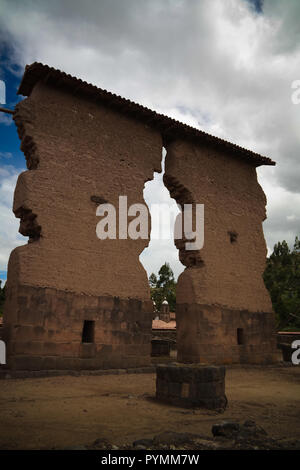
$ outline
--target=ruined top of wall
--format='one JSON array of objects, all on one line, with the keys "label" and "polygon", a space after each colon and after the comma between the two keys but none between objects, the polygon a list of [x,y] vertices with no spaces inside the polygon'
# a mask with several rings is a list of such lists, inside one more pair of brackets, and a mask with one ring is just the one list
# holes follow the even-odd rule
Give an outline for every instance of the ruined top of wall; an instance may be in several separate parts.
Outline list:
[{"label": "ruined top of wall", "polygon": [[[151,298],[146,272],[138,258],[149,242],[149,238],[128,238],[124,237],[98,238],[96,229],[100,220],[96,212],[100,202],[107,202],[115,208],[115,228],[117,233],[120,227],[119,206],[119,196],[127,196],[127,209],[134,204],[144,204],[143,191],[145,182],[153,178],[153,171],[160,171],[162,152],[162,140],[160,132],[138,120],[132,119],[126,115],[57,86],[52,86],[40,79],[34,87],[29,97],[16,105],[14,117],[28,169],[19,175],[15,191],[13,209],[16,216],[20,218],[20,232],[29,238],[29,243],[14,249],[9,258],[7,287],[10,292],[23,286],[53,289],[98,297],[114,296],[124,299],[132,298],[147,301]],[[131,219],[130,215],[125,221],[125,231]],[[150,230],[150,217],[148,213],[148,230],[148,235]]]},{"label": "ruined top of wall", "polygon": [[25,72],[17,94],[29,96],[37,83],[42,82],[50,86],[54,86],[76,95],[108,107],[128,116],[143,122],[153,127],[162,134],[163,141],[165,145],[174,140],[188,140],[196,143],[204,143],[225,150],[230,151],[233,155],[246,161],[251,165],[256,167],[262,165],[275,165],[275,162],[270,159],[259,154],[209,134],[161,114],[114,94],[67,74],[61,71],[40,63],[36,62],[26,67]]}]

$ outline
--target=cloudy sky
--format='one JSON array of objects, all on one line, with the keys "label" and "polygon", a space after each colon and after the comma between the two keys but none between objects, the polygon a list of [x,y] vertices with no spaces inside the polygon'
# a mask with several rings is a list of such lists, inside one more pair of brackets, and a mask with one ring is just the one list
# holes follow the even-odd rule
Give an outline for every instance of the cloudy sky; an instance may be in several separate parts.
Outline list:
[{"label": "cloudy sky", "polygon": [[[15,93],[25,65],[37,61],[45,63],[189,124],[270,157],[277,162],[277,167],[262,167],[258,169],[259,180],[268,197],[267,220],[263,225],[269,251],[278,240],[286,239],[291,245],[296,234],[300,235],[300,105],[292,103],[292,83],[300,78],[300,0],[117,0],[72,0],[32,1],[0,0],[0,78],[6,82],[6,106],[12,108],[19,99]],[[17,176],[25,167],[24,158],[19,149],[19,142],[13,122],[8,116],[0,113],[0,278],[5,279],[8,256],[12,248],[28,241],[18,233],[18,223],[11,211],[13,192]],[[173,241],[152,241],[140,259],[149,273],[156,271],[164,261],[169,261],[177,275],[182,269]],[[154,174],[154,180],[145,187],[145,198],[148,204],[159,202],[171,203],[168,192],[163,186],[161,174]]]}]

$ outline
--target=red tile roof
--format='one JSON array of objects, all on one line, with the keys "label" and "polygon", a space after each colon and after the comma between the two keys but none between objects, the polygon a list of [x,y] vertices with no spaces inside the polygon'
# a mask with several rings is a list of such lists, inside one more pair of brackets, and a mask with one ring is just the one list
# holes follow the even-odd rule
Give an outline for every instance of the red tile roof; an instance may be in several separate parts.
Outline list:
[{"label": "red tile roof", "polygon": [[88,83],[54,68],[36,62],[26,66],[24,75],[17,93],[25,96],[29,96],[37,82],[42,81],[50,85],[64,89],[72,94],[81,96],[94,102],[114,109],[159,130],[162,134],[164,145],[175,139],[190,140],[194,142],[204,142],[227,151],[255,166],[264,165],[276,165],[271,159],[220,138],[216,137],[166,116],[156,112],[136,103]]}]

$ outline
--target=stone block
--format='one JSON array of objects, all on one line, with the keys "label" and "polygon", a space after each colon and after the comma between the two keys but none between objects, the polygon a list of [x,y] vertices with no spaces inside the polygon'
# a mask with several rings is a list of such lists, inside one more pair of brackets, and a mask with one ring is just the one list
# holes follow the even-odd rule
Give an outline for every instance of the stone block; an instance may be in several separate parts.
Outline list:
[{"label": "stone block", "polygon": [[11,367],[12,369],[21,370],[41,370],[42,366],[42,358],[39,356],[30,356],[14,355],[11,360]]},{"label": "stone block", "polygon": [[202,366],[197,364],[188,365],[184,365],[177,363],[158,365],[156,371],[156,396],[158,400],[171,404],[188,408],[195,407],[214,409],[224,409],[227,404],[227,399],[225,393],[225,370],[224,366]]}]

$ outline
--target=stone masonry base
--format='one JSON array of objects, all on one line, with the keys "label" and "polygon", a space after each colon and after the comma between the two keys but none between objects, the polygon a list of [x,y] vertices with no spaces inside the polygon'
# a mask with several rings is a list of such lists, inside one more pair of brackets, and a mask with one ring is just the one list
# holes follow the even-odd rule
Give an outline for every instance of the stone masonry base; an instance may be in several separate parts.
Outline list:
[{"label": "stone masonry base", "polygon": [[278,362],[278,358],[274,314],[270,312],[250,312],[246,310],[233,310],[225,307],[214,305],[188,304],[178,304],[176,308],[178,361],[184,363],[219,364],[270,364]]},{"label": "stone masonry base", "polygon": [[156,398],[160,401],[179,406],[188,408],[195,407],[202,407],[210,409],[224,409],[227,404],[227,399],[225,393],[225,366],[207,366],[195,364],[189,365],[184,365],[177,363],[162,365],[157,365],[156,392]]},{"label": "stone masonry base", "polygon": [[151,331],[153,310],[152,302],[135,299],[122,299],[118,297],[100,296],[91,296],[47,288],[24,286],[17,286],[8,290],[5,308],[5,314],[3,330],[3,338],[7,346],[7,367],[11,370],[37,371],[46,370],[80,370],[123,369],[150,366]]}]

